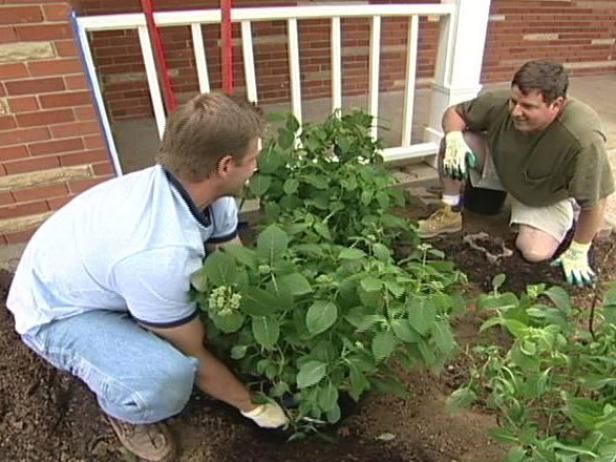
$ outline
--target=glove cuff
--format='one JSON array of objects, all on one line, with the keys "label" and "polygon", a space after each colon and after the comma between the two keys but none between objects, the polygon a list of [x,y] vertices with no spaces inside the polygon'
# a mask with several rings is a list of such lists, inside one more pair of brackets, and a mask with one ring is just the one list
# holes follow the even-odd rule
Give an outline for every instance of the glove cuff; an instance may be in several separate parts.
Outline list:
[{"label": "glove cuff", "polygon": [[569,249],[573,251],[587,253],[589,250],[591,246],[592,242],[590,243],[585,244],[574,241],[572,241],[569,247]]},{"label": "glove cuff", "polygon": [[460,141],[464,142],[464,139],[462,131],[451,131],[445,134],[445,138],[446,142],[455,142]]},{"label": "glove cuff", "polygon": [[265,405],[258,405],[256,408],[251,411],[247,411],[247,412],[240,411],[242,415],[248,418],[253,418],[257,417],[261,414],[262,414],[265,409]]}]

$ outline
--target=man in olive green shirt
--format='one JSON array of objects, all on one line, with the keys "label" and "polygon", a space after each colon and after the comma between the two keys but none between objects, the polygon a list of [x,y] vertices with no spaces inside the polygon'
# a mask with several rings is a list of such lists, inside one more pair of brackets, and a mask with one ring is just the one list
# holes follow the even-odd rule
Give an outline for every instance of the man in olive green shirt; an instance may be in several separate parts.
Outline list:
[{"label": "man in olive green shirt", "polygon": [[581,209],[572,244],[554,263],[561,265],[568,282],[578,285],[592,284],[595,276],[588,262],[588,250],[603,219],[606,197],[614,191],[614,184],[605,149],[605,138],[598,115],[588,106],[576,100],[567,98],[568,76],[562,65],[544,61],[532,61],[523,65],[514,75],[510,90],[485,93],[472,100],[448,108],[443,117],[445,144],[440,153],[441,175],[444,187],[443,201],[445,206],[427,219],[419,223],[420,235],[427,237],[462,230],[462,217],[458,206],[462,185],[468,176],[474,187],[506,191],[512,200],[511,223],[517,230],[516,246],[527,261],[536,262],[551,259],[573,223],[575,203]]}]

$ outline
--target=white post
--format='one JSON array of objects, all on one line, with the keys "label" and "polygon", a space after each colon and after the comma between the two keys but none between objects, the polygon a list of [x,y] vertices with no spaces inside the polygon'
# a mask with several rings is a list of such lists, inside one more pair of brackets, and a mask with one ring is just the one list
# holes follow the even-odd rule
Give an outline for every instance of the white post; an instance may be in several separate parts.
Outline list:
[{"label": "white post", "polygon": [[430,116],[429,123],[425,133],[425,141],[439,142],[442,135],[441,120],[443,113],[449,106],[475,97],[481,89],[480,79],[490,7],[490,0],[441,0],[441,3],[456,5],[453,17],[442,17],[435,77],[432,87]]}]

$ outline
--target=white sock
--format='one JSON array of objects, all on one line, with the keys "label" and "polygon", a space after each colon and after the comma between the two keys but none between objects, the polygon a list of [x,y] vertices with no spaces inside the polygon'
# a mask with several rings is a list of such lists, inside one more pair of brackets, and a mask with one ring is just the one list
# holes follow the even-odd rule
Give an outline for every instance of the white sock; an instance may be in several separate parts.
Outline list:
[{"label": "white sock", "polygon": [[454,207],[458,205],[460,200],[460,194],[443,194],[442,197],[442,202],[452,207]]}]

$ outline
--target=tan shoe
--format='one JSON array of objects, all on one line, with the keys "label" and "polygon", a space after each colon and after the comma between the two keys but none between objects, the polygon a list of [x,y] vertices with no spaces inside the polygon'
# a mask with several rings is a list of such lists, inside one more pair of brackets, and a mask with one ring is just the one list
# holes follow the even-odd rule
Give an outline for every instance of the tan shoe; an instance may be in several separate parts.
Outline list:
[{"label": "tan shoe", "polygon": [[132,424],[107,416],[110,423],[118,438],[124,447],[133,454],[146,461],[151,462],[172,462],[176,455],[177,449],[175,443],[169,430],[165,424],[161,422],[150,424]]},{"label": "tan shoe", "polygon": [[439,209],[426,219],[418,221],[418,233],[421,238],[428,238],[447,233],[453,233],[462,231],[462,212],[453,210],[451,206],[445,205],[444,207]]}]

